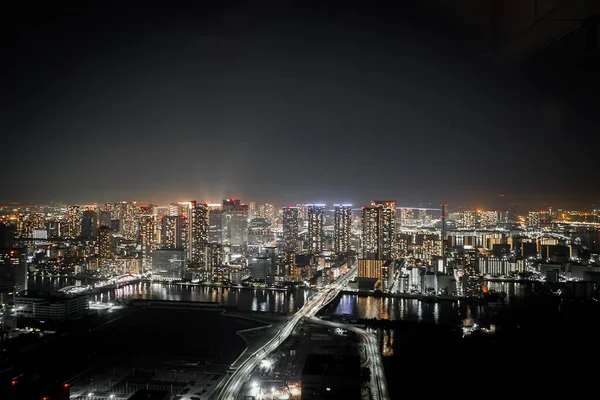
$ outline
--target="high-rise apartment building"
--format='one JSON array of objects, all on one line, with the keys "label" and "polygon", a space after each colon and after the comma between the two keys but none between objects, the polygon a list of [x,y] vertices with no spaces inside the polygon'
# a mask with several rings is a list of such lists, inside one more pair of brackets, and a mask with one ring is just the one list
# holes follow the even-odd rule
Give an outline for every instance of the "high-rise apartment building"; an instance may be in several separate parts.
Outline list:
[{"label": "high-rise apartment building", "polygon": [[372,201],[370,207],[363,207],[362,212],[362,258],[366,259],[387,260],[391,260],[395,258],[395,247],[396,201]]},{"label": "high-rise apartment building", "polygon": [[176,216],[180,218],[181,232],[181,247],[184,251],[189,261],[190,255],[191,250],[190,246],[191,242],[191,230],[192,208],[192,202],[177,202],[179,203],[169,205],[170,212],[175,214],[171,216]]},{"label": "high-rise apartment building", "polygon": [[478,221],[478,216],[476,211],[474,210],[467,210],[469,211],[464,211],[462,214],[462,219],[461,223],[463,228],[469,229],[473,229],[476,228]]},{"label": "high-rise apartment building", "polygon": [[126,239],[132,240],[137,239],[139,226],[138,221],[140,210],[136,203],[131,201],[127,202],[106,203],[103,211],[109,212],[111,216],[111,226],[118,229],[117,233],[118,233]]},{"label": "high-rise apartment building", "polygon": [[113,241],[113,237],[112,232],[110,228],[106,226],[102,226],[98,228],[98,252],[99,258],[105,259],[107,258],[111,258],[114,256]]},{"label": "high-rise apartment building", "polygon": [[286,252],[294,252],[297,250],[298,240],[298,208],[290,206],[283,208],[283,250]]},{"label": "high-rise apartment building", "polygon": [[200,264],[204,265],[206,261],[206,247],[208,243],[208,208],[207,204],[199,203],[195,201],[190,201],[190,207],[191,209],[189,227],[189,261],[194,264]]},{"label": "high-rise apartment building", "polygon": [[351,237],[351,231],[352,215],[351,204],[336,204],[334,207],[334,220],[333,243],[333,251],[338,254],[341,254],[350,251],[351,243],[350,239]]},{"label": "high-rise apartment building", "polygon": [[539,228],[541,225],[541,221],[540,212],[530,211],[529,210],[527,225],[532,228]]},{"label": "high-rise apartment building", "polygon": [[156,233],[156,217],[153,215],[141,215],[139,222],[139,240],[141,252],[142,259],[149,259],[153,251],[157,248]]},{"label": "high-rise apartment building", "polygon": [[81,225],[82,211],[79,206],[73,205],[68,207],[68,213],[67,217],[68,223],[66,231],[64,236],[71,238],[79,237],[81,233]]},{"label": "high-rise apartment building", "polygon": [[498,221],[498,213],[495,211],[481,211],[479,215],[479,226],[482,228],[494,227],[497,225]]},{"label": "high-rise apartment building", "polygon": [[309,250],[316,253],[324,250],[324,224],[325,204],[309,204],[307,207],[308,229],[308,246]]},{"label": "high-rise apartment building", "polygon": [[181,218],[177,216],[163,216],[161,222],[161,249],[182,249],[182,241]]}]

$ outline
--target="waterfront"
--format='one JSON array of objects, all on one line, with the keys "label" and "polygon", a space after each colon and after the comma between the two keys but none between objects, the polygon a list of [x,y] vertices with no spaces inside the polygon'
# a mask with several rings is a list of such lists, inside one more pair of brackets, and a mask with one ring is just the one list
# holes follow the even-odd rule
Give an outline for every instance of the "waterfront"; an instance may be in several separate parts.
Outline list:
[{"label": "waterfront", "polygon": [[[299,288],[286,291],[282,290],[260,289],[194,285],[186,285],[140,282],[124,287],[90,295],[90,300],[105,303],[135,299],[149,299],[183,301],[209,301],[218,302],[226,306],[237,307],[241,311],[284,313],[293,313],[302,307],[309,294],[309,289]],[[352,294],[344,294],[325,309],[324,314],[346,315],[358,318],[369,318],[431,322],[441,324],[457,324],[465,316],[466,302],[423,302],[416,299],[407,299],[392,297],[371,297]],[[29,280],[29,292],[53,292],[65,286],[87,284],[90,282],[63,277],[59,278],[32,276]],[[515,298],[525,298],[531,294],[533,289],[531,284],[507,282],[487,282],[489,289],[507,294],[507,305]],[[479,313],[478,307],[472,307],[473,316],[477,317]]]},{"label": "waterfront", "polygon": [[[115,289],[109,289],[101,293],[90,294],[90,301],[107,303],[135,299],[152,299],[159,300],[217,302],[230,307],[237,307],[241,311],[247,311],[281,313],[293,313],[301,308],[309,294],[309,290],[302,288],[298,288],[290,290],[279,290],[195,285],[167,284],[163,283],[140,282]],[[63,277],[59,278],[51,277],[33,276],[29,278],[28,287],[29,292],[55,292],[64,286],[90,284],[84,280]]]}]

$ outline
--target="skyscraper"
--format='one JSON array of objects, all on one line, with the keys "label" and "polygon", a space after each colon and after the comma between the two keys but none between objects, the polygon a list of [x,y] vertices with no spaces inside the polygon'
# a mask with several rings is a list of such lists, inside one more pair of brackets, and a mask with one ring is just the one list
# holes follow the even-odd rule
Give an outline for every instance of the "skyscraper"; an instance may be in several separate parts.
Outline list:
[{"label": "skyscraper", "polygon": [[82,212],[79,206],[73,205],[68,207],[68,223],[65,237],[74,238],[80,236],[81,232],[81,224]]},{"label": "skyscraper", "polygon": [[161,248],[166,249],[182,249],[182,242],[181,238],[182,234],[181,229],[181,221],[180,217],[176,216],[163,216],[161,223]]},{"label": "skyscraper", "polygon": [[338,254],[341,254],[350,251],[350,238],[352,217],[351,204],[336,204],[334,207],[334,220],[333,243],[333,251]]},{"label": "skyscraper", "polygon": [[222,243],[227,244],[239,251],[243,251],[247,243],[248,233],[247,217],[248,213],[248,206],[245,204],[241,204],[239,199],[235,199],[224,199],[222,205],[222,211],[221,215],[222,221]]},{"label": "skyscraper", "polygon": [[139,225],[140,223],[139,232],[139,241],[141,250],[141,254],[142,258],[146,259],[150,258],[152,253],[156,248],[156,217],[153,215],[144,215],[140,217]]},{"label": "skyscraper", "polygon": [[307,217],[308,219],[308,249],[316,253],[324,250],[324,222],[325,204],[309,204],[307,209],[308,213]]},{"label": "skyscraper", "polygon": [[297,248],[298,238],[298,208],[290,206],[283,208],[283,248],[285,252],[295,252]]},{"label": "skyscraper", "polygon": [[199,203],[192,201],[191,203],[191,216],[189,226],[189,232],[190,236],[189,243],[189,260],[191,263],[204,265],[206,260],[206,248],[208,241],[208,208],[207,204]]},{"label": "skyscraper", "polygon": [[396,219],[396,201],[372,201],[370,207],[363,207],[362,213],[363,259],[387,260],[391,260],[395,258],[395,250],[394,239]]},{"label": "skyscraper", "polygon": [[14,248],[0,248],[0,293],[21,292],[27,290],[27,258],[26,249]]},{"label": "skyscraper", "polygon": [[95,238],[98,236],[98,216],[96,212],[92,210],[86,210],[82,212],[81,229],[81,237],[88,239]]},{"label": "skyscraper", "polygon": [[113,239],[112,232],[110,228],[106,226],[102,226],[98,228],[98,252],[99,258],[105,259],[106,258],[111,258],[114,256],[113,243]]}]

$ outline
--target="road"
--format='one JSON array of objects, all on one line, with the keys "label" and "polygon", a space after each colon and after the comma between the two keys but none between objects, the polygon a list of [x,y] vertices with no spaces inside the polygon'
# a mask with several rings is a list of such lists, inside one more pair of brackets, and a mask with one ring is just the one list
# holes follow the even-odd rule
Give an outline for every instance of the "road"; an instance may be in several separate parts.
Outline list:
[{"label": "road", "polygon": [[321,290],[309,298],[301,309],[297,311],[291,319],[284,324],[279,332],[262,347],[249,356],[240,366],[223,379],[219,394],[215,399],[222,400],[236,400],[241,390],[250,377],[254,370],[266,356],[272,352],[290,336],[296,326],[302,319],[314,317],[318,311],[334,299],[337,295],[356,274],[356,266],[353,266],[347,273],[340,277],[326,289]]},{"label": "road", "polygon": [[318,324],[335,328],[345,329],[354,332],[360,337],[365,349],[365,355],[366,363],[362,365],[370,369],[370,383],[369,387],[371,391],[371,399],[378,400],[387,400],[390,398],[387,386],[382,359],[378,346],[376,336],[372,333],[370,333],[365,330],[352,325],[322,320],[318,318],[314,317],[310,321]]}]

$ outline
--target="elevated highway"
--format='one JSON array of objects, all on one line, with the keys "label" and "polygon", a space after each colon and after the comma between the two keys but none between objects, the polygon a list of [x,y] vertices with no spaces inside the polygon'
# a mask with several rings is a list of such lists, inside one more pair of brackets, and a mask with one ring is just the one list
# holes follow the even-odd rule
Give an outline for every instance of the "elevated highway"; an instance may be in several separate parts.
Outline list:
[{"label": "elevated highway", "polygon": [[292,318],[283,325],[278,333],[277,333],[261,347],[250,355],[236,369],[230,369],[230,373],[222,380],[220,385],[215,392],[217,400],[236,400],[239,396],[242,388],[251,375],[255,368],[259,366],[261,361],[289,337],[298,323],[304,319],[308,319],[312,318],[324,307],[336,298],[339,293],[356,274],[356,264],[347,273],[340,277],[325,290],[321,290],[313,295],[307,300],[302,308],[296,312]]}]

